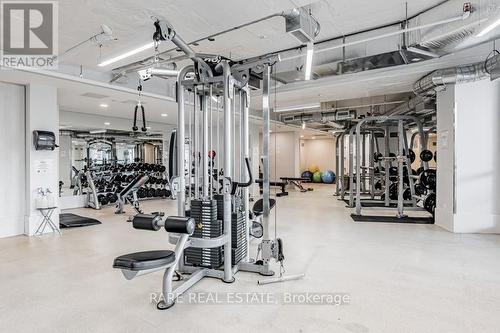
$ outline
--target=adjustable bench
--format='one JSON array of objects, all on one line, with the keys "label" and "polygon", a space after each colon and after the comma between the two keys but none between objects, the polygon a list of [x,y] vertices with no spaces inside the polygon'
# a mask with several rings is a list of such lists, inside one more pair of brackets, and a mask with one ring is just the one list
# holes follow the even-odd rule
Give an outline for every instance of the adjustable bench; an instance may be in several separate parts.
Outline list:
[{"label": "adjustable bench", "polygon": [[310,180],[309,178],[297,177],[281,177],[280,179],[288,184],[293,185],[299,189],[301,191],[299,192],[304,192],[313,191],[313,189],[311,188],[304,188],[302,184],[302,183],[307,182],[311,181]]},{"label": "adjustable bench", "polygon": [[161,310],[167,309],[174,305],[177,292],[173,292],[172,287],[175,269],[180,259],[183,255],[183,251],[187,247],[189,238],[193,233],[195,229],[195,219],[187,217],[167,217],[164,222],[160,215],[137,214],[132,221],[134,229],[157,231],[163,227],[167,232],[180,234],[176,244],[175,251],[165,250],[159,250],[138,252],[126,254],[118,257],[114,260],[113,267],[121,270],[126,279],[130,280],[136,277],[161,270],[165,270],[163,281],[163,299],[157,304],[157,308]]},{"label": "adjustable bench", "polygon": [[138,189],[144,185],[148,181],[149,177],[143,174],[139,174],[120,192],[117,194],[118,198],[116,206],[117,208],[115,214],[124,214],[124,206],[126,202],[129,202],[136,212],[140,214],[142,213],[139,208],[139,202],[137,197],[137,193]]},{"label": "adjustable bench", "polygon": [[[285,188],[286,186],[286,182],[282,182],[270,181],[269,184],[274,187],[279,187],[281,188],[281,192],[277,193],[276,194],[277,197],[287,196],[289,194],[288,193]],[[261,179],[256,179],[255,181],[259,186],[260,190],[260,194],[264,193],[263,192],[263,180]]]}]

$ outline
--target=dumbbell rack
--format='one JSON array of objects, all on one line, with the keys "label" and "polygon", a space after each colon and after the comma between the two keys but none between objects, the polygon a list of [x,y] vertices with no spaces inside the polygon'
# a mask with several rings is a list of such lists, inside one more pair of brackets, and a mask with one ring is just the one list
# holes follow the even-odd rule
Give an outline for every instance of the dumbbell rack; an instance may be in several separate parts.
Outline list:
[{"label": "dumbbell rack", "polygon": [[147,200],[170,197],[171,193],[170,185],[165,173],[166,169],[163,165],[142,163],[132,163],[132,164],[112,166],[104,166],[96,168],[92,171],[92,176],[96,189],[96,195],[101,205],[103,206],[115,204],[118,198],[117,193],[121,191],[125,187],[140,173],[147,174],[149,179],[145,186],[140,188],[138,192],[138,200]]}]

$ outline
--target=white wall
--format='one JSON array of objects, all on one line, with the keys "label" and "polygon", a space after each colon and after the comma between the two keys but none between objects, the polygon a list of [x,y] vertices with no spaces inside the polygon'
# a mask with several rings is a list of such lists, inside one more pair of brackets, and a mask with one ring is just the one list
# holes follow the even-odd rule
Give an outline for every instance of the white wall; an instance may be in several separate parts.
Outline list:
[{"label": "white wall", "polygon": [[[438,104],[438,207],[437,224],[449,230],[459,233],[500,233],[500,191],[500,174],[498,168],[500,161],[499,147],[500,143],[500,80],[495,81],[484,80],[450,87],[447,92],[439,93]],[[454,119],[455,131],[449,128]]]},{"label": "white wall", "polygon": [[454,87],[450,87],[445,91],[437,93],[437,123],[438,141],[437,152],[438,156],[437,169],[437,198],[435,216],[436,216],[435,223],[447,230],[454,231],[454,206],[455,186],[454,182],[455,172],[455,145],[454,141],[455,135],[455,91]]},{"label": "white wall", "polygon": [[0,112],[1,116],[0,127],[0,153],[1,157],[0,170],[0,174],[3,175],[0,187],[0,238],[5,237],[22,234],[24,233],[25,193],[25,95],[25,87],[23,86],[0,82]]},{"label": "white wall", "polygon": [[311,164],[316,164],[321,171],[330,170],[335,171],[335,152],[336,154],[335,139],[333,138],[329,138],[325,139],[315,139],[301,140],[300,145],[300,170],[303,171],[307,170]]},{"label": "white wall", "polygon": [[[57,134],[59,130],[59,112],[57,102],[57,88],[35,84],[29,84],[26,89],[26,147],[25,145],[27,167],[25,176],[26,182],[25,190],[26,198],[25,233],[29,235],[33,234],[41,221],[41,214],[35,209],[35,199],[37,195],[37,190],[40,186],[44,189],[49,188],[55,195],[57,205],[58,181],[59,177],[58,168],[58,160],[59,154],[57,150],[53,151],[36,151],[33,144],[33,130],[40,130],[51,131]],[[39,173],[36,167],[39,162],[44,162],[48,167],[46,171]],[[56,224],[58,223],[58,212],[56,211],[52,217]]]},{"label": "white wall", "polygon": [[[299,137],[297,132],[277,132],[270,134],[269,146],[270,162],[270,181],[280,181],[280,177],[298,177],[300,172],[299,145]],[[262,157],[262,134],[260,134],[260,154]]]}]

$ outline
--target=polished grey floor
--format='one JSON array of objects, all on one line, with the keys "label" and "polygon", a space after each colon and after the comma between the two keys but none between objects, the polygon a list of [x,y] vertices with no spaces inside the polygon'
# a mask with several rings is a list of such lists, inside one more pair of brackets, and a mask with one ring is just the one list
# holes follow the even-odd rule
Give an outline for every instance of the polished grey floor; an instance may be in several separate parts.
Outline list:
[{"label": "polished grey floor", "polygon": [[[351,298],[348,305],[220,304],[177,304],[169,311],[158,311],[150,300],[151,293],[160,292],[162,272],[126,281],[120,272],[111,268],[113,258],[124,253],[152,249],[171,248],[165,232],[134,231],[124,216],[114,216],[112,207],[98,211],[82,209],[73,212],[102,219],[103,225],[63,231],[63,236],[49,235],[37,238],[17,237],[0,240],[0,323],[2,332],[313,332],[500,332],[500,235],[462,235],[449,233],[435,226],[417,225],[402,225],[352,222],[343,204],[332,196],[333,188],[319,185],[314,192],[304,193],[291,192],[290,197],[280,198],[276,212],[278,233],[285,241],[286,273],[307,273],[303,280],[263,286],[255,284],[259,277],[246,273],[238,273],[236,282],[228,285],[213,279],[206,279],[192,289],[192,293],[209,292],[263,292],[278,295],[288,292],[333,293],[346,294]],[[174,214],[174,201],[146,201],[142,207],[147,211],[162,210]]]}]

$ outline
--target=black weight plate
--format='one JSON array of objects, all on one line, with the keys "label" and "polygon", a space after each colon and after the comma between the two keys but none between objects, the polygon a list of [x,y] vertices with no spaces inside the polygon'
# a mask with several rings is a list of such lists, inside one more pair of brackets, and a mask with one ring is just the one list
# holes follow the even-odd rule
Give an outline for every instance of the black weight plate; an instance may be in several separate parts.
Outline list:
[{"label": "black weight plate", "polygon": [[420,159],[425,162],[428,162],[433,159],[434,154],[429,150],[423,150],[420,154]]}]

